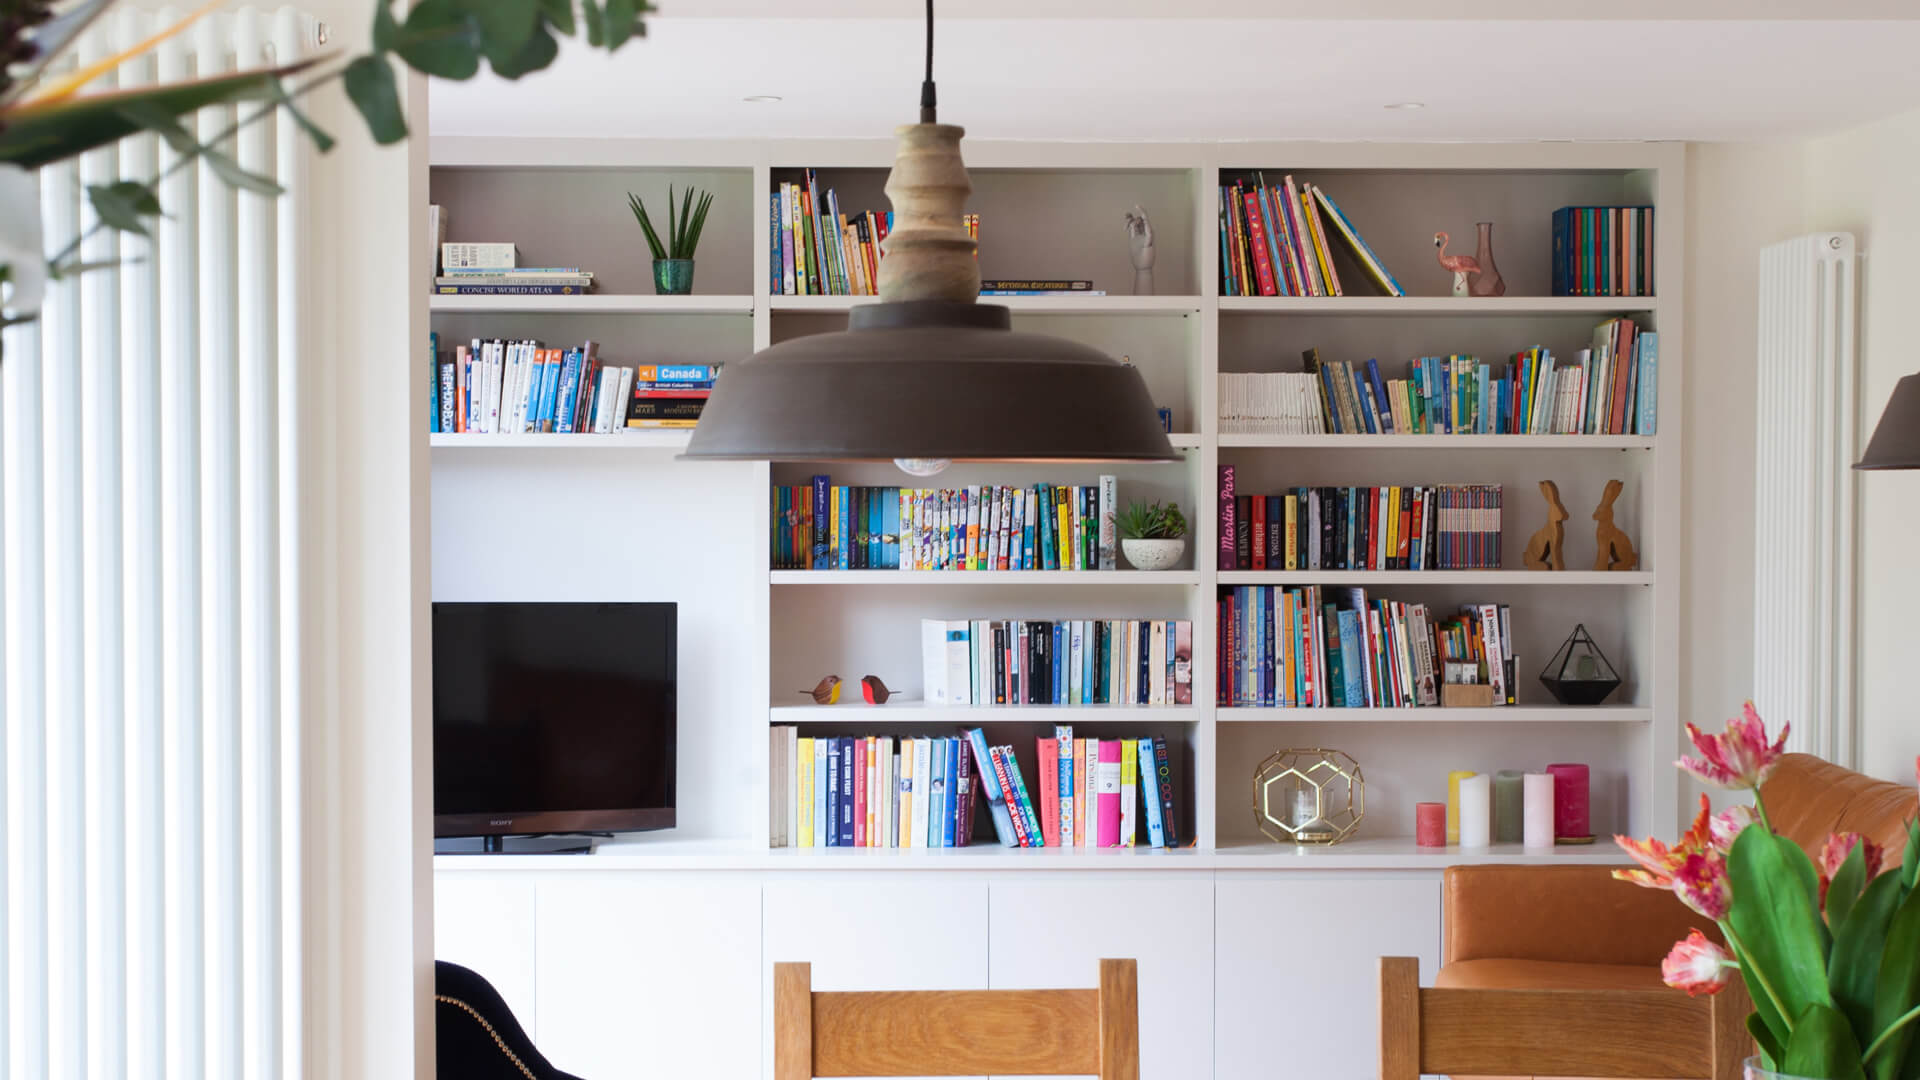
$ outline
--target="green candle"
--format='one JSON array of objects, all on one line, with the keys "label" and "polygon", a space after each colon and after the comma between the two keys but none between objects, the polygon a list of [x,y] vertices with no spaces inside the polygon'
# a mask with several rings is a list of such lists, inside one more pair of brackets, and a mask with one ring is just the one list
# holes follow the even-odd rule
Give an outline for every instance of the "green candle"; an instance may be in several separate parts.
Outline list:
[{"label": "green candle", "polygon": [[1494,839],[1495,843],[1520,843],[1523,839],[1523,772],[1516,770],[1499,770],[1493,777],[1492,807]]}]

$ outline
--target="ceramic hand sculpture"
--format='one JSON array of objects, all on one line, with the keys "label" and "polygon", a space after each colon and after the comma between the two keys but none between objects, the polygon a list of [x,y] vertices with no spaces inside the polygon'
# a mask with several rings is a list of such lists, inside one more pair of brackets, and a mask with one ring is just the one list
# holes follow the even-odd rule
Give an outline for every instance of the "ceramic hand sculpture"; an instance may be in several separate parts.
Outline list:
[{"label": "ceramic hand sculpture", "polygon": [[1152,270],[1156,255],[1152,227],[1143,208],[1136,205],[1124,215],[1129,239],[1130,259],[1134,272],[1134,295],[1154,295],[1154,284]]}]

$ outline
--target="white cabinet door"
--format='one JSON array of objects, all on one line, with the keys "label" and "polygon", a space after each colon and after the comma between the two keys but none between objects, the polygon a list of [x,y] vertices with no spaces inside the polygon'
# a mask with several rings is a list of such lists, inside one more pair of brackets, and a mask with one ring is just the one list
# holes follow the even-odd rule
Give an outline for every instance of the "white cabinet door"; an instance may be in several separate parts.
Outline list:
[{"label": "white cabinet door", "polygon": [[466,966],[488,980],[501,995],[529,1037],[539,1046],[535,966],[536,932],[535,886],[529,877],[484,871],[470,872],[437,872],[434,879],[434,958]]},{"label": "white cabinet door", "polygon": [[540,1049],[558,1069],[594,1080],[677,1077],[751,1077],[760,1066],[760,890],[757,881],[723,873],[649,874],[645,873],[577,871],[544,877],[539,887],[538,993],[541,1012]]},{"label": "white cabinet door", "polygon": [[1220,873],[1215,888],[1216,975],[1215,1003],[1216,1075],[1220,1077],[1263,1077],[1272,1080],[1360,1080],[1377,1076],[1379,956],[1418,956],[1424,981],[1438,968],[1441,931],[1441,892],[1438,874],[1332,874],[1289,872],[1280,874]]},{"label": "white cabinet door", "polygon": [[762,972],[764,1028],[763,1075],[772,1075],[772,964],[779,962],[809,962],[814,991],[859,991],[983,989],[988,987],[987,886],[974,876],[950,872],[865,874],[846,872],[767,882],[764,891],[764,963]]},{"label": "white cabinet door", "polygon": [[1096,988],[1099,959],[1130,958],[1137,960],[1142,1080],[1181,1080],[1212,1076],[1212,1014],[1214,983],[1213,886],[1210,875],[1075,872],[1045,876],[1007,875],[991,884],[992,986],[997,989]]}]

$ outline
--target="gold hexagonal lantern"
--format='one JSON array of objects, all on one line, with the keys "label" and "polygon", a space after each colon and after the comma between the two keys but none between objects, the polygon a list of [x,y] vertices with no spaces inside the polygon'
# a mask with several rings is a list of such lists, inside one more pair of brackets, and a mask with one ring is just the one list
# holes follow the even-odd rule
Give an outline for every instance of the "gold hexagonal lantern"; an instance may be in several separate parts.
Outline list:
[{"label": "gold hexagonal lantern", "polygon": [[1364,779],[1359,764],[1345,752],[1320,748],[1283,749],[1266,758],[1256,770],[1253,780],[1254,814],[1260,832],[1277,843],[1327,845],[1339,843],[1352,835],[1364,815]]}]

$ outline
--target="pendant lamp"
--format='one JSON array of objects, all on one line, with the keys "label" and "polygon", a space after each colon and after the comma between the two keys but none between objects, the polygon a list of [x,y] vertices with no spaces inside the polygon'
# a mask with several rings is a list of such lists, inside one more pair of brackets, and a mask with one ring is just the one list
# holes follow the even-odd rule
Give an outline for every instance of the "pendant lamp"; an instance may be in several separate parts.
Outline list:
[{"label": "pendant lamp", "polygon": [[1852,467],[1859,470],[1905,470],[1920,469],[1920,374],[1909,374],[1899,380],[1860,460]]},{"label": "pendant lamp", "polygon": [[725,369],[682,456],[693,460],[894,461],[913,475],[933,475],[955,460],[999,462],[1156,462],[1176,459],[1140,373],[1091,347],[1051,336],[1013,331],[1007,307],[977,303],[980,279],[972,242],[961,222],[970,186],[959,147],[964,128],[935,123],[932,0],[928,0],[926,63],[919,123],[897,128],[898,153],[885,188],[895,213],[878,272],[879,303],[853,307],[845,331],[783,341]]}]

